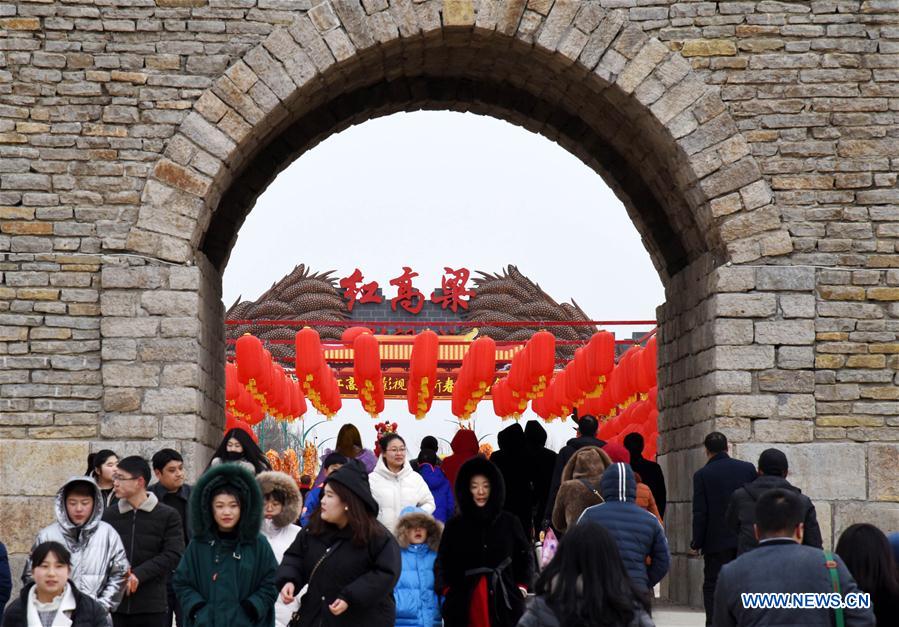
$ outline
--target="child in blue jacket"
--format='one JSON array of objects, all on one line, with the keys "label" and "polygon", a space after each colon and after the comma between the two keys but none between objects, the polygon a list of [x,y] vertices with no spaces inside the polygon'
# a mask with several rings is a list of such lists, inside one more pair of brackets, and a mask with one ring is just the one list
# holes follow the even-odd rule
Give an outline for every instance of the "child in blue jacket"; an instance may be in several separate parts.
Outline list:
[{"label": "child in blue jacket", "polygon": [[396,603],[396,627],[439,627],[442,623],[439,600],[435,588],[434,566],[443,526],[439,521],[419,508],[407,507],[402,512],[395,527],[396,538],[402,550],[402,568],[399,580],[393,590]]}]

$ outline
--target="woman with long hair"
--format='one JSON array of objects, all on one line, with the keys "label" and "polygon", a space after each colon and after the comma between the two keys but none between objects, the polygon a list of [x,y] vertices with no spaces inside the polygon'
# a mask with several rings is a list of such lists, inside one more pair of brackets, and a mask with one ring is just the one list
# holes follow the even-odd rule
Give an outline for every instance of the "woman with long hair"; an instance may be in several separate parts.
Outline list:
[{"label": "woman with long hair", "polygon": [[255,478],[246,468],[237,464],[223,463],[205,472],[192,490],[190,505],[192,538],[175,572],[172,585],[181,605],[187,627],[274,627],[277,592],[275,585],[276,560],[269,542],[260,532],[263,513],[263,496]]},{"label": "woman with long hair", "polygon": [[535,587],[536,597],[518,624],[520,627],[652,627],[652,622],[638,593],[631,584],[614,539],[601,525],[591,522],[583,522],[572,527],[564,536],[554,557],[541,574]]},{"label": "woman with long hair", "polygon": [[835,552],[841,558],[852,575],[861,591],[870,594],[877,625],[899,625],[899,572],[888,538],[879,528],[867,523],[850,525],[840,536]]},{"label": "woman with long hair", "polygon": [[329,475],[325,483],[319,508],[313,512],[309,525],[303,528],[285,555],[277,577],[283,603],[291,603],[305,585],[309,587],[300,600],[298,625],[302,627],[319,626],[337,626],[394,627],[396,612],[393,590],[402,568],[399,546],[390,532],[377,520],[378,506],[371,494],[366,473],[359,461],[351,461]]},{"label": "woman with long hair", "polygon": [[456,479],[455,490],[459,513],[447,522],[439,548],[436,566],[437,590],[446,596],[442,611],[445,627],[509,627],[516,625],[525,608],[525,598],[533,576],[534,559],[533,546],[528,540],[518,517],[503,510],[505,489],[501,473],[495,465],[483,457],[474,457],[463,464]]},{"label": "woman with long hair", "polygon": [[220,444],[216,450],[207,468],[208,469],[222,463],[239,463],[255,474],[271,470],[271,465],[259,447],[247,432],[239,428],[235,428],[226,432]]},{"label": "woman with long hair", "polygon": [[113,487],[113,478],[119,459],[117,455],[114,451],[108,449],[104,449],[88,455],[88,467],[85,475],[93,478],[99,487],[102,495],[104,508],[108,508],[114,498]]},{"label": "woman with long hair", "polygon": [[388,433],[380,439],[379,444],[382,454],[375,469],[370,475],[369,479],[372,494],[379,506],[378,520],[388,529],[394,529],[401,512],[408,507],[420,508],[428,514],[433,514],[435,510],[435,501],[429,487],[420,474],[416,473],[408,462],[406,445],[404,439],[396,433]]},{"label": "woman with long hair", "polygon": [[111,627],[112,623],[106,608],[91,597],[81,592],[69,578],[72,571],[71,554],[61,543],[50,541],[37,545],[33,550],[29,559],[34,581],[27,584],[22,590],[19,597],[8,606],[2,620],[2,627],[36,627],[64,625],[72,627]]}]

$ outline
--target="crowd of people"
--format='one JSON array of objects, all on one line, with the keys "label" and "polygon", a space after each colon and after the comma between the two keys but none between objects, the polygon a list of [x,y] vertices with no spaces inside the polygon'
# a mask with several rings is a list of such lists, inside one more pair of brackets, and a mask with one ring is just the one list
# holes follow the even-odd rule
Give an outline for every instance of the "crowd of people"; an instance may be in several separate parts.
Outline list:
[{"label": "crowd of people", "polygon": [[[38,533],[23,573],[21,594],[7,605],[12,587],[5,547],[0,543],[0,607],[6,606],[1,627],[181,627],[249,626],[492,627],[651,627],[654,589],[669,572],[671,558],[664,525],[667,497],[662,467],[642,456],[644,442],[638,433],[629,434],[622,446],[598,440],[596,418],[578,417],[576,434],[557,454],[546,447],[546,432],[538,422],[510,425],[498,435],[499,448],[488,457],[481,453],[474,432],[462,428],[452,440],[452,454],[440,460],[436,438],[425,437],[414,460],[402,435],[389,432],[378,440],[378,455],[364,447],[356,426],[342,426],[334,450],[325,450],[319,475],[300,485],[290,475],[274,471],[248,430],[229,430],[195,485],[187,484],[183,457],[171,448],[158,451],[150,461],[105,450],[90,456],[87,474],[73,477],[58,488],[54,520]],[[712,432],[703,441],[708,462],[693,475],[693,554],[704,556],[704,597],[707,624],[722,627],[758,625],[899,625],[899,533],[889,537],[871,524],[854,524],[842,532],[834,552],[825,552],[813,502],[788,481],[788,457],[778,449],[764,450],[755,465],[729,457],[726,436]],[[872,607],[804,609],[747,607],[740,594],[751,592],[830,592],[871,594]]]}]

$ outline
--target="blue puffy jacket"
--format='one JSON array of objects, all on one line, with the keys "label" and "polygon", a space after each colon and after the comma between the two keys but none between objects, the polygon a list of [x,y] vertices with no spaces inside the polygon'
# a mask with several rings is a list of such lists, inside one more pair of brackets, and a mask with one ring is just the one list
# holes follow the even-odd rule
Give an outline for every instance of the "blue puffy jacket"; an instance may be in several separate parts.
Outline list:
[{"label": "blue puffy jacket", "polygon": [[321,493],[323,488],[320,485],[310,489],[306,496],[303,507],[305,510],[300,519],[300,526],[304,527],[307,526],[314,511],[320,504]]},{"label": "blue puffy jacket", "polygon": [[[668,543],[661,525],[656,517],[636,505],[636,480],[629,464],[617,463],[604,470],[600,483],[600,491],[605,502],[585,509],[578,522],[588,520],[600,524],[614,536],[626,569],[635,586],[643,590],[649,590],[667,574],[670,563]],[[651,557],[651,564],[646,564],[646,556]]]},{"label": "blue puffy jacket", "polygon": [[426,544],[412,544],[402,550],[402,568],[400,578],[394,589],[394,595],[396,603],[396,627],[432,627],[441,625],[441,617],[438,599],[435,589],[434,566],[437,553]]},{"label": "blue puffy jacket", "polygon": [[427,463],[419,464],[418,470],[428,487],[435,501],[436,508],[432,516],[444,524],[454,513],[455,505],[453,494],[453,489],[449,481],[441,469],[432,465]]}]

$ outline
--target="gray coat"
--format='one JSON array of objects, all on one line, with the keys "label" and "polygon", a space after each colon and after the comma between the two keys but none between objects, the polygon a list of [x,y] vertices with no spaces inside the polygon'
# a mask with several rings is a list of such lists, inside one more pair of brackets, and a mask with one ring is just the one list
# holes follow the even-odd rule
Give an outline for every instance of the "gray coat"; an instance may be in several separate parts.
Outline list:
[{"label": "gray coat", "polygon": [[[775,626],[832,627],[834,623],[834,611],[829,609],[747,609],[742,606],[741,593],[765,592],[796,593],[833,593],[830,572],[826,567],[823,550],[802,545],[788,539],[779,539],[762,543],[755,549],[724,565],[719,576],[715,594],[714,627],[766,627]],[[872,627],[876,624],[873,611],[869,609],[844,609],[845,627]],[[842,560],[835,555],[839,577],[841,594],[860,591]]]},{"label": "gray coat", "polygon": [[[32,550],[39,544],[48,541],[54,541],[64,545],[71,554],[72,568],[70,578],[81,592],[95,599],[108,611],[112,612],[119,606],[124,594],[124,586],[130,566],[119,534],[108,524],[101,520],[104,512],[102,493],[90,477],[76,476],[69,479],[58,491],[55,503],[56,522],[41,530],[36,537]],[[75,481],[91,483],[96,489],[92,515],[84,525],[77,527],[69,520],[63,496],[66,486]],[[32,581],[31,564],[27,562],[21,579],[25,585]]]}]

